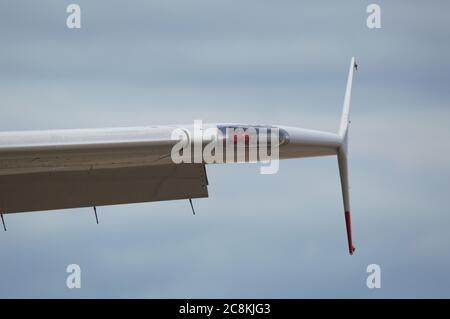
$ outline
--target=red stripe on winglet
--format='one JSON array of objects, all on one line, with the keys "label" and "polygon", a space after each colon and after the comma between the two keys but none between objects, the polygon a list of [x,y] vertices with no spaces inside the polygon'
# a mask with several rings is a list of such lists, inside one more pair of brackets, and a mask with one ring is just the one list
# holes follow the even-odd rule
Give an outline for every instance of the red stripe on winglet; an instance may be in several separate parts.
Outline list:
[{"label": "red stripe on winglet", "polygon": [[351,224],[351,220],[350,213],[351,212],[347,211],[345,213],[345,218],[348,242],[349,252],[351,256],[355,250],[355,248],[352,243],[352,237]]}]

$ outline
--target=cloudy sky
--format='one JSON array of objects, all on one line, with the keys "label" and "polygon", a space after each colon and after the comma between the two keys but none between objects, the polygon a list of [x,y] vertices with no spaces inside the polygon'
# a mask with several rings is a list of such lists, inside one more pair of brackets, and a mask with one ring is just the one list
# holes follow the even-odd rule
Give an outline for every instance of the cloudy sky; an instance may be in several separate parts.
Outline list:
[{"label": "cloudy sky", "polygon": [[[282,124],[337,132],[349,61],[354,54],[360,67],[355,75],[351,108],[350,163],[351,201],[356,255],[348,256],[337,162],[334,157],[283,161],[277,175],[260,175],[258,164],[208,165],[210,198],[195,200],[197,215],[192,217],[188,201],[179,201],[99,207],[100,225],[96,225],[91,208],[5,215],[8,231],[0,233],[0,297],[198,297],[269,297],[273,298],[328,297],[450,297],[450,195],[450,50],[449,1],[436,1],[432,6],[423,1],[376,1],[381,7],[382,29],[372,30],[366,27],[368,1],[318,1],[272,0],[94,1],[80,0],[82,28],[75,31],[66,27],[68,1],[0,1],[0,131],[190,123],[199,118],[206,122],[242,122]],[[81,265],[82,289],[66,288],[66,265],[74,263]],[[367,265],[376,263],[382,268],[382,289],[366,288]]]}]

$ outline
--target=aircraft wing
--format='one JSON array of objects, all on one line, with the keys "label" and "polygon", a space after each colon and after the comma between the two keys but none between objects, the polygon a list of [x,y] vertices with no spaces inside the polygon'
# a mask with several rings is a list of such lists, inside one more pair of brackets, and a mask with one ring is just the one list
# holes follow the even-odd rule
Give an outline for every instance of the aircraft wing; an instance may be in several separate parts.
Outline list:
[{"label": "aircraft wing", "polygon": [[171,140],[172,126],[163,126],[128,128],[9,132],[0,133],[0,213],[7,213],[94,206],[154,201],[208,197],[206,172],[203,164],[173,164],[170,158],[170,151],[177,140]]},{"label": "aircraft wing", "polygon": [[[159,126],[105,129],[86,129],[47,131],[5,132],[0,133],[0,217],[6,231],[3,214],[20,212],[93,206],[96,214],[95,206],[141,202],[208,197],[207,187],[208,183],[204,163],[211,162],[201,158],[197,159],[199,147],[215,138],[200,127],[198,133],[194,121],[194,127],[176,126]],[[226,133],[217,140],[227,140],[225,162],[234,162],[235,155],[231,150],[243,150],[251,155],[251,151],[264,149],[269,144],[261,143],[267,137],[264,132],[278,132],[278,140],[274,144],[270,138],[271,154],[273,149],[276,163],[281,159],[337,155],[343,199],[345,220],[349,253],[353,254],[355,250],[352,239],[350,210],[348,166],[348,139],[350,102],[352,87],[353,73],[357,66],[353,56],[349,69],[339,132],[338,134],[304,129],[294,127],[259,125],[227,124],[220,123],[210,124],[216,131]],[[176,164],[172,161],[171,152],[181,144],[193,146],[193,154],[185,153],[183,148],[183,155],[193,155],[195,164]],[[180,137],[173,139],[176,128],[183,131]],[[252,131],[258,137],[255,144],[251,143]],[[237,161],[244,162],[243,157],[237,157]],[[214,155],[222,155],[214,149]],[[211,150],[207,144],[205,150]],[[196,132],[201,135],[196,139]],[[264,158],[258,154],[260,161]]]}]

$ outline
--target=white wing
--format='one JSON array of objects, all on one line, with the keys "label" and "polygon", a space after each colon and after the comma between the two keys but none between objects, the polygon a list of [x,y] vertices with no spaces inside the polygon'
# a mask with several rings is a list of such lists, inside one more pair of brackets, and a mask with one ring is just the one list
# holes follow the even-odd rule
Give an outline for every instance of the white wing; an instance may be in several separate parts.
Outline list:
[{"label": "white wing", "polygon": [[143,127],[129,128],[10,132],[0,133],[0,213],[7,213],[117,204],[140,202],[204,197],[208,197],[206,172],[202,164],[173,164],[170,158],[171,147],[178,141],[170,139],[173,127]]}]

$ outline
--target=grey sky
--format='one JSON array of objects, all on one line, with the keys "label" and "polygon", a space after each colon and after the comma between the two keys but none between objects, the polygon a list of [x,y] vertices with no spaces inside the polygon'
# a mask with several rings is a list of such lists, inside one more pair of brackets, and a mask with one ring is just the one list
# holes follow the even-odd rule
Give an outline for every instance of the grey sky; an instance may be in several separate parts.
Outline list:
[{"label": "grey sky", "polygon": [[[82,29],[69,31],[65,25],[67,1],[1,1],[0,6],[0,130],[14,130],[190,123],[195,119],[206,121],[274,123],[337,131],[350,56],[355,55],[360,67],[355,76],[351,108],[350,163],[351,201],[356,255],[348,257],[337,164],[335,157],[282,161],[278,175],[259,175],[257,164],[208,166],[210,199],[195,200],[197,215],[192,217],[188,201],[180,201],[99,207],[100,226],[89,209],[6,215],[8,233],[0,232],[0,297],[415,297],[450,297],[450,217],[448,192],[450,185],[450,51],[449,2],[401,1],[376,1],[382,8],[382,30],[370,30],[365,26],[367,1],[221,1],[75,1],[82,7]],[[72,262],[82,266],[82,289],[67,290],[65,267]],[[382,268],[382,289],[366,289],[366,265],[377,262]]]}]

